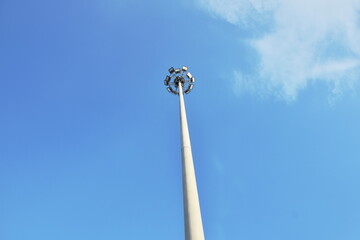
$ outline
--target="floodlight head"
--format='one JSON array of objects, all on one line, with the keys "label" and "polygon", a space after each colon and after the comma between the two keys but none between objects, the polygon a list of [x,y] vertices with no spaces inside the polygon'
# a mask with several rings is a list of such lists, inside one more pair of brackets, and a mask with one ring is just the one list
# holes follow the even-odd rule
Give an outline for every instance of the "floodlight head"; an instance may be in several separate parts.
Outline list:
[{"label": "floodlight head", "polygon": [[175,90],[174,92],[174,88],[173,90],[172,87],[168,86],[170,87],[167,87],[168,92],[174,94],[178,94]]},{"label": "floodlight head", "polygon": [[189,71],[186,75],[187,78],[190,79],[192,78],[192,75]]},{"label": "floodlight head", "polygon": [[183,92],[187,94],[190,93],[190,92],[193,88],[194,85],[193,84],[189,84],[187,88],[187,89]]},{"label": "floodlight head", "polygon": [[176,70],[172,67],[170,68],[168,69],[170,70],[168,70],[170,74],[174,73],[175,71]]},{"label": "floodlight head", "polygon": [[172,67],[168,70],[170,74],[171,75],[166,76],[164,83],[165,86],[169,86],[167,88],[168,92],[173,93],[171,94],[179,95],[180,87],[182,88],[185,94],[186,94],[190,93],[193,88],[193,83],[195,79],[189,71],[188,73],[188,67],[184,66],[181,68],[176,68],[176,69]]},{"label": "floodlight head", "polygon": [[168,86],[171,79],[169,76],[166,76],[166,77],[164,81],[164,85]]}]

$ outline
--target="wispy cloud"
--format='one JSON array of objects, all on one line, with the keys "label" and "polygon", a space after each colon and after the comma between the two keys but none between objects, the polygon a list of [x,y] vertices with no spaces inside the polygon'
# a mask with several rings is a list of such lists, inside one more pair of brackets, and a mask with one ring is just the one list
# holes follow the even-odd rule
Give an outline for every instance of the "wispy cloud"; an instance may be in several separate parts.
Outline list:
[{"label": "wispy cloud", "polygon": [[[203,6],[209,10],[212,14],[240,27],[254,29],[257,33],[253,38],[247,39],[248,45],[255,49],[259,56],[257,72],[249,75],[243,75],[240,70],[233,72],[236,84],[236,91],[240,93],[244,91],[269,93],[290,101],[296,100],[300,90],[304,89],[310,82],[324,82],[331,89],[330,93],[334,95],[340,95],[345,89],[350,88],[360,79],[360,19],[359,15],[360,5],[360,0],[231,0],[199,0]],[[264,29],[259,38],[258,29]]]}]

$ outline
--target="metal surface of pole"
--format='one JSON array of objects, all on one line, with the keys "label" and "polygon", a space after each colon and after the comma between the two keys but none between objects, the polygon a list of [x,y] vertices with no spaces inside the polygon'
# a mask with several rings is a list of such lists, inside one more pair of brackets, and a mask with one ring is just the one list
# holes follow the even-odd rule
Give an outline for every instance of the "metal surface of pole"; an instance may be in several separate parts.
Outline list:
[{"label": "metal surface of pole", "polygon": [[[195,78],[188,72],[188,68],[184,66],[182,69],[178,69],[170,68],[169,71],[171,75],[165,77],[164,84],[166,85],[169,92],[179,96],[181,141],[182,167],[183,197],[184,211],[185,240],[205,240],[204,235],[197,187],[194,167],[189,133],[187,121],[186,112],[183,94],[184,93],[188,94],[193,88],[193,83],[195,82]],[[183,88],[186,84],[188,86],[184,92]],[[172,87],[176,87],[175,91]]]},{"label": "metal surface of pole", "polygon": [[204,235],[199,201],[196,180],[194,167],[190,140],[185,107],[181,84],[180,83],[179,90],[180,111],[181,133],[182,171],[183,183],[183,193],[184,213],[185,235],[185,240],[204,240]]}]

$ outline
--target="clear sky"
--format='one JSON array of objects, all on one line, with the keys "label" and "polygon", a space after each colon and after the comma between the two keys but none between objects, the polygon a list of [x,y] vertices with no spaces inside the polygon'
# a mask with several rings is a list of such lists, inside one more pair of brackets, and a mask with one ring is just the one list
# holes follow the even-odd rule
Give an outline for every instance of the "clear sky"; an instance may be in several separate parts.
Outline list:
[{"label": "clear sky", "polygon": [[161,240],[184,240],[183,222],[178,99],[166,91],[163,82],[169,67],[186,65],[197,80],[193,92],[185,97],[206,240],[238,239],[243,240],[360,240],[360,85],[360,2],[356,0],[291,0],[223,0],[132,1],[128,0],[73,0],[51,1],[0,0],[0,240],[7,240],[126,240],[152,239]]}]

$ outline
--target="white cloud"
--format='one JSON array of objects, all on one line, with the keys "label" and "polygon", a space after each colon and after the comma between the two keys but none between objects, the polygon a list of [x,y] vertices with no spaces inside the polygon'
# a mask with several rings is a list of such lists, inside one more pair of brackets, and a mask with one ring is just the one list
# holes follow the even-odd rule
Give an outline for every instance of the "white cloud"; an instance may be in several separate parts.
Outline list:
[{"label": "white cloud", "polygon": [[247,40],[250,46],[255,49],[259,56],[258,69],[257,73],[246,76],[235,70],[236,87],[237,91],[253,91],[267,92],[281,97],[290,101],[296,99],[299,91],[303,89],[311,82],[324,82],[332,88],[331,94],[339,94],[345,89],[353,86],[356,81],[360,79],[360,20],[359,16],[360,6],[360,0],[233,0],[199,0],[211,13],[243,28],[265,29],[260,37],[255,37]]}]

